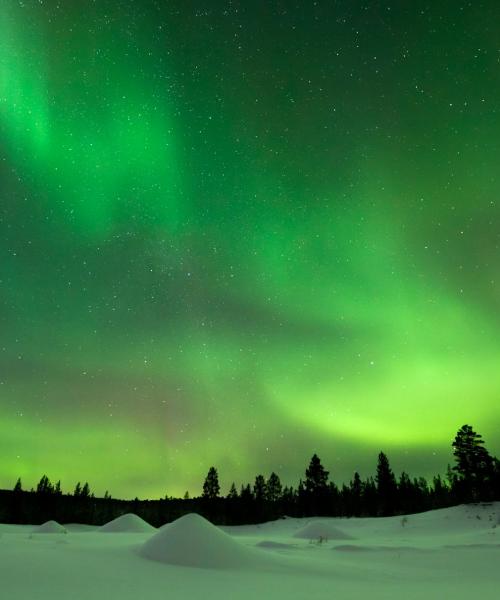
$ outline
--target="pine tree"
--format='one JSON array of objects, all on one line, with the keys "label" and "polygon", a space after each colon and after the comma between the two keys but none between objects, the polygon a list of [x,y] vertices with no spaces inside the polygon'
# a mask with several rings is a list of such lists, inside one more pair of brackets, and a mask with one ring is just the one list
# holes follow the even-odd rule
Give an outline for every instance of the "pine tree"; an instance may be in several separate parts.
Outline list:
[{"label": "pine tree", "polygon": [[86,481],[81,490],[81,492],[80,496],[83,498],[88,498],[91,496],[90,489],[88,482],[87,483]]},{"label": "pine tree", "polygon": [[493,477],[493,460],[484,446],[484,442],[481,435],[475,432],[471,426],[467,425],[463,425],[459,430],[452,444],[453,452],[455,458],[456,464],[453,469],[457,474],[466,500],[470,500],[474,501],[482,499],[488,499],[488,489],[490,481]]},{"label": "pine tree", "polygon": [[203,492],[202,497],[206,499],[212,500],[219,497],[220,489],[218,478],[218,474],[216,468],[212,466],[209,470],[206,478],[203,485]]},{"label": "pine tree", "polygon": [[54,493],[54,488],[48,477],[44,474],[37,485],[37,489],[36,490],[37,494],[45,495],[49,495]]},{"label": "pine tree", "polygon": [[378,457],[377,472],[376,476],[378,499],[378,509],[380,514],[384,516],[394,514],[396,508],[397,494],[397,486],[395,477],[393,471],[391,470],[388,457],[382,452],[380,452]]},{"label": "pine tree", "polygon": [[183,497],[184,500],[189,500],[190,498],[190,496],[189,491],[186,491]]},{"label": "pine tree", "polygon": [[267,481],[266,489],[267,495],[267,500],[271,502],[277,502],[281,498],[282,492],[282,487],[280,479],[278,475],[274,472],[272,472]]},{"label": "pine tree", "polygon": [[310,515],[315,514],[319,515],[328,513],[328,478],[329,472],[325,470],[318,455],[314,454],[305,473],[306,477],[304,485],[306,494],[306,500],[305,504],[306,510],[306,514]]},{"label": "pine tree", "polygon": [[319,457],[315,454],[314,454],[306,471],[305,488],[308,492],[317,492],[326,490],[327,486],[329,472],[325,470]]},{"label": "pine tree", "polygon": [[266,484],[265,479],[263,475],[260,474],[256,476],[254,486],[253,488],[255,500],[258,502],[263,502],[266,496]]},{"label": "pine tree", "polygon": [[17,494],[21,493],[23,491],[22,488],[21,478],[18,478],[14,487],[13,492]]},{"label": "pine tree", "polygon": [[81,485],[80,482],[77,482],[73,495],[75,497],[80,497],[82,493]]},{"label": "pine tree", "polygon": [[227,499],[232,500],[234,500],[238,498],[238,493],[234,481],[231,485],[230,489],[227,496]]},{"label": "pine tree", "polygon": [[54,494],[59,496],[62,495],[61,482],[62,481],[58,480],[54,488]]}]

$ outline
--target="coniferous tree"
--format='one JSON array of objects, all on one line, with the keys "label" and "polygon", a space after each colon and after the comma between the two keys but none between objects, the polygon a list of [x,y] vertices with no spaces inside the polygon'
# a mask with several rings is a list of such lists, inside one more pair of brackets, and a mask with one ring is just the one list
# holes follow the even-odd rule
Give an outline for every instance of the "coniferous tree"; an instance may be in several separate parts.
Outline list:
[{"label": "coniferous tree", "polygon": [[263,475],[260,474],[256,476],[254,485],[253,489],[255,501],[262,503],[266,496],[266,484],[265,479]]},{"label": "coniferous tree", "polygon": [[62,495],[61,482],[62,481],[58,480],[54,488],[54,494],[59,496]]},{"label": "coniferous tree", "polygon": [[311,515],[314,514],[323,514],[327,511],[328,489],[328,478],[329,472],[325,470],[318,455],[314,454],[305,473],[306,477],[305,481],[306,503],[306,513]]},{"label": "coniferous tree", "polygon": [[489,499],[488,489],[493,478],[493,460],[484,446],[484,442],[481,435],[475,432],[471,426],[467,425],[463,425],[459,430],[452,444],[453,452],[455,458],[456,464],[453,469],[457,474],[459,487],[465,501],[475,501],[483,499]]},{"label": "coniferous tree", "polygon": [[81,498],[85,498],[86,499],[90,497],[91,496],[90,489],[88,482],[85,482],[85,483],[81,489],[81,495],[80,493]]},{"label": "coniferous tree", "polygon": [[388,457],[382,452],[380,452],[378,457],[377,472],[376,476],[378,499],[378,511],[380,515],[385,516],[394,514],[396,507],[396,502],[397,488],[395,476],[390,466]]},{"label": "coniferous tree", "polygon": [[80,497],[82,493],[82,490],[80,482],[77,482],[73,494],[74,497]]},{"label": "coniferous tree", "polygon": [[19,494],[21,491],[22,493],[22,485],[21,478],[18,478],[14,487],[13,492],[17,494]]},{"label": "coniferous tree", "polygon": [[53,494],[54,490],[54,488],[48,477],[44,474],[37,485],[37,489],[36,490],[38,494],[44,495],[48,495]]},{"label": "coniferous tree", "polygon": [[189,490],[188,492],[187,490],[184,494],[183,499],[185,500],[189,500],[190,498]]},{"label": "coniferous tree", "polygon": [[270,475],[266,485],[266,496],[268,501],[274,503],[278,501],[281,497],[282,493],[282,485],[279,477],[274,471]]},{"label": "coniferous tree", "polygon": [[234,482],[232,482],[230,489],[228,493],[227,498],[229,500],[234,500],[238,498],[238,493]]},{"label": "coniferous tree", "polygon": [[203,485],[203,492],[202,497],[205,499],[213,500],[219,497],[220,487],[218,478],[218,474],[216,468],[212,466],[209,470],[206,478]]}]

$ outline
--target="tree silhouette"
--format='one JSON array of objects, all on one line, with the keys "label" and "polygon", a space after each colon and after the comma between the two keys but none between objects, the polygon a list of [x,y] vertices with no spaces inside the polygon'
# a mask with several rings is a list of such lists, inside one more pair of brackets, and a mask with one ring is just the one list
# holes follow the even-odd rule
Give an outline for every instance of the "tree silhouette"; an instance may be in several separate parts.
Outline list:
[{"label": "tree silhouette", "polygon": [[315,454],[314,454],[306,471],[305,488],[308,492],[317,492],[326,490],[327,486],[329,472],[325,470],[319,457]]},{"label": "tree silhouette", "polygon": [[203,485],[203,491],[202,498],[212,500],[219,497],[220,489],[218,478],[218,474],[216,468],[212,466],[209,470]]},{"label": "tree silhouette", "polygon": [[22,493],[22,487],[21,478],[18,478],[14,487],[13,492],[17,494],[19,494],[21,491]]},{"label": "tree silhouette", "polygon": [[82,490],[80,482],[77,482],[73,494],[74,497],[80,497],[82,493]]},{"label": "tree silhouette", "polygon": [[234,500],[238,498],[238,493],[234,482],[232,482],[230,489],[227,496],[227,499],[232,500]]},{"label": "tree silhouette", "polygon": [[388,457],[382,452],[380,452],[378,457],[377,472],[376,476],[378,499],[378,505],[379,514],[384,516],[394,514],[396,506],[397,488],[396,480],[393,471],[391,470]]},{"label": "tree silhouette", "polygon": [[304,487],[306,493],[305,500],[307,514],[322,514],[327,511],[328,487],[328,478],[329,472],[325,470],[318,455],[314,454],[305,473],[306,477]]},{"label": "tree silhouette", "polygon": [[54,488],[48,477],[45,475],[43,475],[38,484],[36,490],[37,494],[44,495],[49,495],[54,493]]},{"label": "tree silhouette", "polygon": [[266,492],[267,488],[264,476],[260,474],[256,476],[253,490],[255,499],[258,502],[263,502],[266,496]]},{"label": "tree silhouette", "polygon": [[488,479],[492,479],[493,473],[493,460],[484,446],[484,442],[481,435],[475,432],[471,426],[466,424],[460,428],[452,444],[453,452],[455,458],[456,464],[453,469],[457,474],[461,490],[464,494],[466,500],[473,500],[486,499]]},{"label": "tree silhouette", "polygon": [[282,487],[280,479],[278,475],[274,472],[272,472],[269,477],[267,481],[266,490],[266,496],[268,501],[273,502],[277,502],[281,498],[282,492]]}]

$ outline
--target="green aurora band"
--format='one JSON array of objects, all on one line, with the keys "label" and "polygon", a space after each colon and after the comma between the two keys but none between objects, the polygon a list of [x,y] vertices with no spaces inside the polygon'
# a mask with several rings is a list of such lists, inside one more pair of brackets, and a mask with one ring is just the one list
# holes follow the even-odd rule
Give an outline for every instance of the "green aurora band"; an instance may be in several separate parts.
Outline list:
[{"label": "green aurora band", "polygon": [[3,0],[0,15],[0,487],[11,487],[18,476],[30,487],[45,473],[70,490],[78,480],[88,480],[96,493],[148,497],[198,492],[209,465],[218,466],[224,489],[275,469],[286,483],[296,483],[312,453],[317,451],[336,482],[373,472],[378,450],[386,450],[395,469],[426,476],[443,471],[451,460],[450,443],[458,427],[469,422],[484,435],[489,451],[500,453],[500,220],[498,166],[500,147],[498,47],[492,1],[481,7],[406,5],[390,9],[344,1],[282,10],[272,3],[142,2],[110,1],[65,3]]}]

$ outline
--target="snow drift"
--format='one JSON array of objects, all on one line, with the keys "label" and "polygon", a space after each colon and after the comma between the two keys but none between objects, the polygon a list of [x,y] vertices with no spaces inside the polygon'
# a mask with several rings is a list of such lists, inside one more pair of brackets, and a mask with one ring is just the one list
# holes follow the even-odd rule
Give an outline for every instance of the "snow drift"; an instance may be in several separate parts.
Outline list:
[{"label": "snow drift", "polygon": [[193,513],[183,516],[172,523],[166,528],[161,530],[144,543],[139,552],[144,557],[169,564],[194,567],[209,568],[234,568],[259,565],[261,561],[261,557],[250,549],[242,545],[220,529],[199,515]]},{"label": "snow drift", "polygon": [[327,521],[313,521],[294,533],[294,537],[305,539],[319,539],[320,537],[326,540],[332,539],[353,539],[353,537],[346,533],[340,530],[331,523]]},{"label": "snow drift", "polygon": [[63,526],[54,520],[50,520],[37,527],[33,531],[33,533],[56,534],[64,534],[68,533],[67,529]]},{"label": "snow drift", "polygon": [[155,531],[155,528],[135,514],[129,513],[117,518],[100,527],[99,531],[106,533],[146,533]]}]

